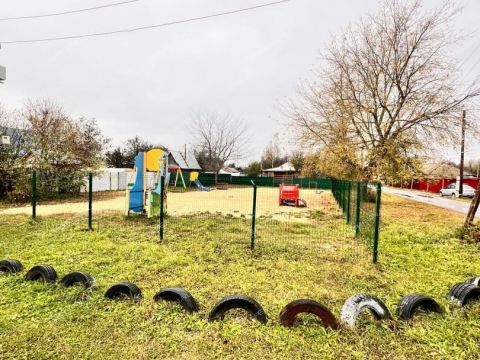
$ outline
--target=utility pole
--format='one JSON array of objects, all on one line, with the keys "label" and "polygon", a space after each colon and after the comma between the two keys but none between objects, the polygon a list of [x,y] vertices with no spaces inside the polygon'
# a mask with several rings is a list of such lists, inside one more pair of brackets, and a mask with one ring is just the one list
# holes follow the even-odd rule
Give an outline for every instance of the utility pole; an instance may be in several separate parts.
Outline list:
[{"label": "utility pole", "polygon": [[466,110],[463,110],[462,119],[461,141],[461,149],[460,170],[460,176],[459,193],[459,197],[463,195],[463,187],[464,167],[464,162],[465,142],[465,138],[466,118]]}]

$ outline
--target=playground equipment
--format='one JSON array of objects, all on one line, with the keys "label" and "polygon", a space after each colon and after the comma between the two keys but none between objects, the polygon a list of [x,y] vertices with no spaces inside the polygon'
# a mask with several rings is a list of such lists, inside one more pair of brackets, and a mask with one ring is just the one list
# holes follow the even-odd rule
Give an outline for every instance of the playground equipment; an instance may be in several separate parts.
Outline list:
[{"label": "playground equipment", "polygon": [[279,189],[279,206],[286,205],[292,205],[296,207],[301,206],[306,207],[306,203],[304,199],[300,199],[299,194],[299,185],[295,184],[280,184]]},{"label": "playground equipment", "polygon": [[211,189],[202,185],[203,184],[199,181],[201,180],[195,179],[194,182],[196,186],[197,186],[200,191],[204,191],[208,192],[212,190]]},{"label": "playground equipment", "polygon": [[185,190],[187,187],[187,182],[189,187],[197,178],[198,180],[199,172],[201,168],[192,152],[187,152],[171,151],[168,156],[168,168],[170,173],[176,173],[175,178],[172,185],[176,187],[180,184]]},{"label": "playground equipment", "polygon": [[[153,149],[147,152],[140,152],[134,159],[135,176],[134,181],[129,184],[126,191],[126,199],[125,214],[128,216],[130,212],[139,213],[147,213],[148,217],[152,217],[159,214],[161,200],[162,186],[165,186],[164,191],[164,205],[166,205],[167,192],[169,184],[173,187],[182,186],[185,190],[187,187],[187,180],[189,187],[193,181],[201,191],[210,191],[210,189],[202,185],[198,179],[200,167],[193,154],[189,153],[182,154],[177,151],[168,152],[160,149]],[[170,184],[170,178],[172,174],[176,175]],[[161,176],[164,176],[164,184],[161,183]]]},{"label": "playground equipment", "polygon": [[175,165],[169,165],[168,169],[170,173],[176,172],[175,173],[175,179],[173,185],[176,189],[178,182],[179,178],[181,179],[182,185],[182,186],[185,190],[187,186],[182,172],[181,168]]},{"label": "playground equipment", "polygon": [[[169,153],[160,149],[153,149],[147,152],[140,152],[135,158],[135,179],[134,183],[130,183],[126,191],[126,212],[127,217],[131,212],[140,213],[147,212],[149,217],[154,216],[156,212],[160,210],[160,198],[162,190],[161,176],[164,176],[165,184],[169,184],[170,174],[168,170],[168,159]],[[153,185],[148,183],[152,176],[148,176],[149,173],[153,173]],[[164,193],[166,197],[167,186],[165,186]]]}]

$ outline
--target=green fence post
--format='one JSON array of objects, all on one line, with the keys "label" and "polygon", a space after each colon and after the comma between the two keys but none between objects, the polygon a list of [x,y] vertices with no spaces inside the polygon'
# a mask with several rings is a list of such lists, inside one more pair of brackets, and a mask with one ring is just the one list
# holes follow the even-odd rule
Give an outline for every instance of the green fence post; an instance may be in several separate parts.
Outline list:
[{"label": "green fence post", "polygon": [[160,215],[160,230],[159,228],[160,236],[160,240],[164,240],[164,194],[165,178],[163,174],[160,178],[161,183],[160,190]]},{"label": "green fence post", "polygon": [[252,179],[253,191],[253,205],[252,214],[251,233],[251,246],[250,246],[252,251],[254,250],[255,242],[255,236],[256,216],[256,206],[257,190],[257,186]]},{"label": "green fence post", "polygon": [[377,184],[376,193],[376,197],[375,218],[375,222],[373,250],[373,262],[376,263],[378,259],[378,248],[379,236],[380,218],[381,196],[381,184],[379,183]]},{"label": "green fence post", "polygon": [[360,228],[361,202],[361,182],[357,181],[356,192],[356,208],[355,227],[355,237],[358,237],[359,232]]},{"label": "green fence post", "polygon": [[34,170],[32,174],[32,200],[31,198],[32,204],[32,218],[35,219],[36,217],[36,204],[37,200],[36,187],[36,171]]},{"label": "green fence post", "polygon": [[93,230],[92,221],[92,217],[93,213],[92,213],[93,193],[93,174],[91,173],[89,173],[88,180],[88,190],[89,188],[88,197],[88,230]]},{"label": "green fence post", "polygon": [[347,200],[347,210],[346,208],[347,216],[347,224],[349,224],[351,219],[350,212],[350,208],[351,208],[350,204],[351,200],[351,181],[348,181]]},{"label": "green fence post", "polygon": [[338,193],[339,201],[339,205],[342,210],[342,214],[343,212],[343,185],[340,181],[339,186]]}]

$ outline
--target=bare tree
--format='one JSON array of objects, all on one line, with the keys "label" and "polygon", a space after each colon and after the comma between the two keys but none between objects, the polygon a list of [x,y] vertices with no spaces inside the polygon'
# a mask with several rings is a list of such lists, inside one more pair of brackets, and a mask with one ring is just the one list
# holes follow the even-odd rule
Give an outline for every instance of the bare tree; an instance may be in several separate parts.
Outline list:
[{"label": "bare tree", "polygon": [[204,170],[214,172],[215,174],[215,184],[218,180],[218,173],[224,166],[227,161],[237,160],[245,157],[247,136],[246,125],[242,122],[235,119],[229,114],[223,115],[213,112],[198,112],[194,114],[192,132],[194,139],[194,146],[197,157],[201,157]]},{"label": "bare tree", "polygon": [[461,39],[451,29],[451,22],[458,11],[449,0],[433,11],[424,11],[420,0],[413,1],[387,0],[378,14],[369,16],[344,31],[339,38],[334,39],[323,55],[323,67],[319,69],[314,80],[304,83],[299,90],[299,100],[290,102],[286,107],[286,113],[299,139],[303,144],[325,149],[334,155],[335,160],[351,173],[356,173],[365,179],[384,177],[389,170],[392,176],[411,166],[428,144],[445,140],[455,135],[458,115],[469,102],[480,95],[480,90],[476,83],[472,83],[466,90],[460,91],[457,67],[451,55],[452,46]]},{"label": "bare tree", "polygon": [[480,177],[480,160],[469,160],[466,165],[465,168],[466,171],[473,175],[476,175],[477,178]]},{"label": "bare tree", "polygon": [[14,190],[16,186],[14,186],[24,178],[25,168],[22,162],[25,151],[26,138],[23,124],[19,116],[18,112],[7,111],[0,102],[0,134],[3,135],[10,136],[10,140],[9,144],[0,144],[0,198],[4,198]]},{"label": "bare tree", "polygon": [[279,136],[276,132],[268,145],[264,150],[261,157],[261,164],[263,169],[273,168],[279,166],[287,161],[287,156],[284,155],[280,146],[280,141]]}]

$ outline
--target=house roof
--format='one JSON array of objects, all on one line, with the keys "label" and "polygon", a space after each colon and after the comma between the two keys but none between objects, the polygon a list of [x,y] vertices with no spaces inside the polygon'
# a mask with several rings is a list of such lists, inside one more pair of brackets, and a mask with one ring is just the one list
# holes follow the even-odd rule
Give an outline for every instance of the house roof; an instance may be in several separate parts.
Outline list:
[{"label": "house roof", "polygon": [[222,174],[231,174],[235,173],[236,174],[241,172],[236,169],[231,167],[223,167],[220,171],[219,173]]},{"label": "house roof", "polygon": [[[459,168],[448,162],[440,162],[438,163],[434,163],[426,164],[423,170],[425,174],[429,177],[434,178],[455,178],[461,174]],[[464,172],[464,176],[470,176],[471,174]]]},{"label": "house roof", "polygon": [[188,152],[187,151],[185,160],[190,169],[195,170],[201,170],[201,168],[196,158],[192,152]]},{"label": "house roof", "polygon": [[175,165],[179,167],[183,170],[196,170],[200,171],[201,169],[195,157],[192,153],[187,153],[186,155],[186,159],[184,156],[181,152],[177,151],[171,151],[169,157],[169,165]]},{"label": "house roof", "polygon": [[263,171],[266,172],[294,172],[296,171],[294,167],[290,162],[287,162],[275,168],[264,169]]}]

